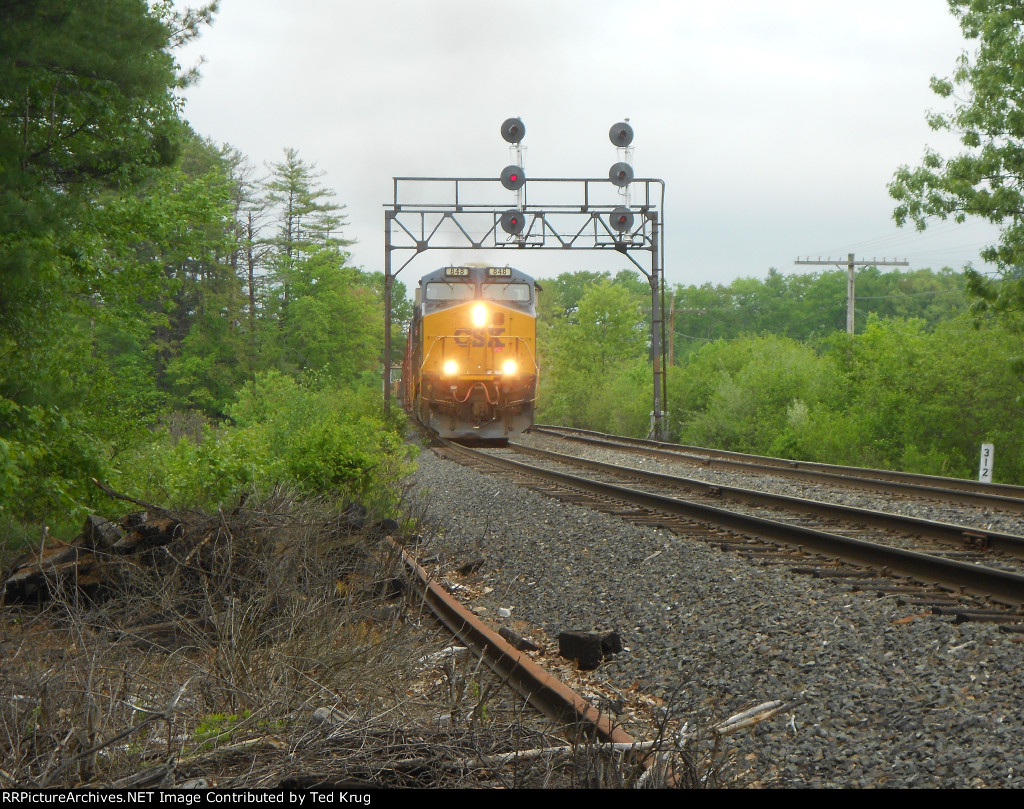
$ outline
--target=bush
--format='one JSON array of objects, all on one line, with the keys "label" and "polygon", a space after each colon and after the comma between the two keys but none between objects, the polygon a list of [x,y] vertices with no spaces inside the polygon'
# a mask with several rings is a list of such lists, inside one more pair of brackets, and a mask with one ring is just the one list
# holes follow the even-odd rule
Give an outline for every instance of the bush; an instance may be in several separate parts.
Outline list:
[{"label": "bush", "polygon": [[712,343],[700,350],[684,369],[672,369],[669,379],[669,405],[673,415],[670,426],[674,438],[682,442],[763,454],[784,454],[800,458],[807,450],[807,431],[811,415],[830,395],[830,391],[838,382],[838,375],[831,361],[819,356],[811,347],[783,337],[765,336]]},{"label": "bush", "polygon": [[[245,385],[228,409],[232,423],[205,427],[198,443],[185,437],[172,445],[164,434],[137,464],[145,473],[144,496],[182,505],[212,507],[238,498],[243,492],[264,491],[279,483],[293,484],[303,492],[359,501],[382,511],[390,511],[398,503],[398,482],[410,471],[414,448],[403,442],[404,415],[394,411],[387,417],[374,387],[347,388],[314,376],[301,382],[275,371],[267,371]],[[133,487],[130,474],[122,481],[127,488]]]}]

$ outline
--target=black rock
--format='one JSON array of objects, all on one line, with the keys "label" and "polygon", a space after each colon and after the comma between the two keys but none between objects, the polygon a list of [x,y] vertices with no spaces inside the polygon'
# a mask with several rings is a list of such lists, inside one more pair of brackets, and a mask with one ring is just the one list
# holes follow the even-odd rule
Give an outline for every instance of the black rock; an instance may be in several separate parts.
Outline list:
[{"label": "black rock", "polygon": [[559,654],[564,658],[576,660],[580,669],[585,670],[597,669],[604,657],[601,634],[592,632],[569,631],[559,633],[558,637],[559,645]]}]

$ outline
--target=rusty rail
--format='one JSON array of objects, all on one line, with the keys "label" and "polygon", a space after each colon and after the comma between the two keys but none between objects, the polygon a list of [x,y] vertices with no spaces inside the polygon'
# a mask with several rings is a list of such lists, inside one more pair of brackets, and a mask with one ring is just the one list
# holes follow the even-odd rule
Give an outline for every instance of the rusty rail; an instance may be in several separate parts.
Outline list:
[{"label": "rusty rail", "polygon": [[579,728],[583,737],[591,736],[606,742],[630,745],[638,744],[632,736],[583,698],[536,663],[526,654],[517,650],[463,606],[437,583],[423,567],[403,548],[392,540],[417,582],[417,588],[425,602],[445,626],[462,642],[475,650],[499,676],[546,716]]}]

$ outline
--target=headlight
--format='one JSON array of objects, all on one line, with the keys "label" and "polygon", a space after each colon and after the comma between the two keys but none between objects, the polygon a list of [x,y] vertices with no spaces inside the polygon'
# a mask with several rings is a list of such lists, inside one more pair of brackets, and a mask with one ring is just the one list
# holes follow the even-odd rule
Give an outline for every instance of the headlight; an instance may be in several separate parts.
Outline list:
[{"label": "headlight", "polygon": [[453,360],[448,360],[444,362],[443,369],[443,373],[448,376],[453,376],[458,372],[458,368],[457,363]]},{"label": "headlight", "polygon": [[513,360],[509,359],[504,362],[502,368],[504,374],[510,376],[516,374],[517,370],[517,363]]},{"label": "headlight", "polygon": [[487,325],[488,317],[487,308],[482,304],[476,304],[472,309],[472,322],[475,327],[481,328]]}]

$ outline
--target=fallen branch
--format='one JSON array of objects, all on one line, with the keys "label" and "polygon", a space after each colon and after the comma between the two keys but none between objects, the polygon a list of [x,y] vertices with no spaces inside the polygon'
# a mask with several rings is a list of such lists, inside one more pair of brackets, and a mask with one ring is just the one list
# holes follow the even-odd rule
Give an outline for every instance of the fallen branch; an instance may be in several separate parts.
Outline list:
[{"label": "fallen branch", "polygon": [[239,752],[263,751],[287,749],[287,745],[279,739],[271,736],[261,736],[226,745],[219,745],[209,750],[200,752],[177,760],[177,765],[193,764],[198,761],[204,761],[211,758]]},{"label": "fallen branch", "polygon": [[91,482],[105,493],[114,498],[138,505],[148,510],[156,511],[167,514],[171,513],[170,510],[132,497],[115,491],[94,477]]},{"label": "fallen branch", "polygon": [[746,711],[733,715],[714,728],[714,732],[719,735],[727,735],[766,720],[774,716],[787,705],[784,701],[777,700],[763,703]]},{"label": "fallen branch", "polygon": [[546,757],[565,757],[578,752],[590,753],[597,752],[646,752],[656,747],[658,742],[649,741],[636,743],[598,743],[590,745],[569,745],[531,749],[506,753],[447,761],[440,760],[436,757],[419,757],[404,759],[390,763],[381,769],[404,773],[425,768],[441,769],[472,770],[491,769],[515,762],[528,761]]},{"label": "fallen branch", "polygon": [[43,777],[40,787],[46,787],[53,778],[77,762],[126,738],[154,721],[161,720],[168,720],[179,702],[191,680],[191,678],[179,689],[177,693],[163,710],[157,713],[151,713],[142,721],[109,739],[84,751],[79,753],[59,766],[54,771]]},{"label": "fallen branch", "polygon": [[111,783],[110,789],[139,789],[159,786],[173,770],[173,764],[164,763],[117,780]]}]

